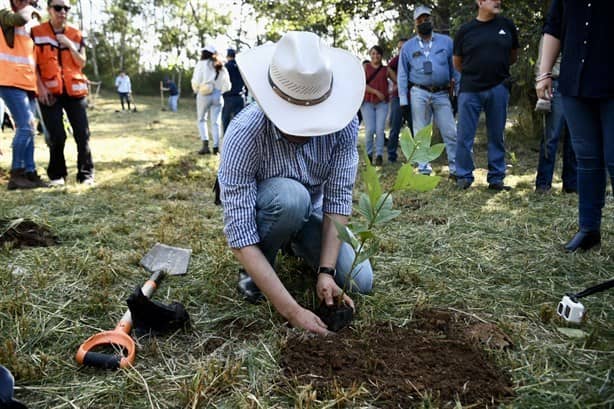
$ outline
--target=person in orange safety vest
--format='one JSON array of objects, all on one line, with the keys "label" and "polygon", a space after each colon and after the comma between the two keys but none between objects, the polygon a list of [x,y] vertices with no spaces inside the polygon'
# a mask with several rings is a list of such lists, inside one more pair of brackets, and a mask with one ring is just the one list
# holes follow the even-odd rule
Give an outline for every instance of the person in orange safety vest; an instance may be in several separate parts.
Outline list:
[{"label": "person in orange safety vest", "polygon": [[31,26],[37,22],[32,17],[38,17],[38,13],[32,5],[32,0],[11,0],[11,9],[0,9],[0,96],[4,101],[15,122],[15,134],[12,144],[12,161],[8,186],[8,190],[21,189],[28,189],[48,186],[37,174],[34,159],[34,107],[37,85],[33,44],[29,31]]},{"label": "person in orange safety vest", "polygon": [[82,70],[86,63],[85,44],[81,31],[67,23],[67,17],[71,7],[67,0],[48,0],[49,20],[32,29],[32,36],[35,45],[38,76],[39,98],[42,116],[48,132],[50,156],[47,172],[51,186],[64,186],[67,173],[64,152],[66,136],[63,120],[63,111],[65,111],[73,131],[73,135],[77,146],[77,182],[89,185],[94,184],[94,166],[89,145],[90,133],[86,109],[87,107],[88,81]]}]

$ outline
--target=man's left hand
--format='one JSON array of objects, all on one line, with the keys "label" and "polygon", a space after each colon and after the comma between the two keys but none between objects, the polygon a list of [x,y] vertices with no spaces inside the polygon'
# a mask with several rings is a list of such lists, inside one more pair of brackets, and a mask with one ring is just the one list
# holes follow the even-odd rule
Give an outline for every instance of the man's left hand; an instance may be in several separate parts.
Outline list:
[{"label": "man's left hand", "polygon": [[351,298],[338,287],[333,277],[327,274],[319,274],[316,287],[316,292],[319,299],[324,301],[326,305],[330,306],[334,304],[333,298],[343,293],[343,297],[345,304],[349,306],[353,309],[355,309],[354,304]]}]

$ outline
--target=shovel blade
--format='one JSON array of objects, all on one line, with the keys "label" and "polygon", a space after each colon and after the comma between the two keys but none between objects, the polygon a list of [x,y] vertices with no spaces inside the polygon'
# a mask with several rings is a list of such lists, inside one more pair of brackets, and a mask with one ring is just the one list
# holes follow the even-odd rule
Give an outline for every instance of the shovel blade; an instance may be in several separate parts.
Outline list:
[{"label": "shovel blade", "polygon": [[192,251],[191,249],[187,249],[165,245],[157,242],[156,245],[141,259],[140,264],[151,273],[161,271],[171,275],[182,275],[186,274]]}]

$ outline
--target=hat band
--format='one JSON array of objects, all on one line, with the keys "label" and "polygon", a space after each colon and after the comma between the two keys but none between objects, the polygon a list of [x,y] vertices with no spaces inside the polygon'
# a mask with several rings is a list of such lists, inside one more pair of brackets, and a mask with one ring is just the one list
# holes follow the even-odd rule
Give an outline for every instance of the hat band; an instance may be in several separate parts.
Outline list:
[{"label": "hat band", "polygon": [[268,79],[271,86],[274,91],[279,96],[288,102],[296,105],[305,106],[309,106],[316,105],[326,100],[330,96],[332,92],[333,79],[331,76],[331,82],[329,87],[326,93],[322,96],[318,98],[314,99],[297,99],[287,94],[276,85],[273,80],[270,74],[270,69],[268,75]]}]

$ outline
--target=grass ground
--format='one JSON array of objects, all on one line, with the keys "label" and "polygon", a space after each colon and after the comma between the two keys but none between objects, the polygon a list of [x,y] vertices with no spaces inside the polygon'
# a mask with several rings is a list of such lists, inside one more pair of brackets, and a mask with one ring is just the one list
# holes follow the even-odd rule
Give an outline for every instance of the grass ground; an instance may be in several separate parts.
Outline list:
[{"label": "grass ground", "polygon": [[[312,396],[309,388],[282,377],[278,358],[289,331],[268,303],[255,307],[240,301],[235,290],[237,263],[226,246],[222,230],[221,209],[213,205],[212,187],[219,158],[199,155],[192,100],[182,99],[178,115],[161,111],[157,98],[138,98],[137,113],[116,113],[118,100],[102,97],[90,114],[97,186],[88,189],[75,183],[75,145],[71,140],[66,145],[70,181],[65,188],[29,191],[1,191],[0,218],[26,217],[50,226],[60,237],[62,245],[46,248],[0,249],[0,361],[17,376],[17,397],[33,408],[204,408],[370,407],[367,395],[347,390],[343,396]],[[539,196],[532,192],[538,142],[512,138],[507,146],[513,154],[507,180],[514,190],[494,195],[485,189],[485,147],[482,140],[476,145],[477,179],[471,190],[459,192],[445,179],[433,193],[397,196],[394,203],[404,213],[382,231],[382,251],[373,259],[376,278],[374,295],[356,298],[361,326],[378,320],[404,325],[418,307],[452,308],[497,324],[511,336],[516,347],[495,357],[511,373],[517,397],[503,406],[517,408],[614,408],[614,292],[595,295],[583,300],[589,311],[585,338],[568,338],[557,329],[564,326],[553,311],[563,294],[611,278],[614,265],[612,202],[609,198],[604,212],[603,249],[583,254],[564,254],[560,246],[575,232],[577,196],[560,193],[559,177],[551,195]],[[193,321],[193,330],[155,339],[140,339],[136,365],[132,369],[111,373],[78,367],[73,357],[80,343],[95,332],[112,328],[126,309],[125,297],[149,276],[137,262],[157,242],[194,249],[187,277],[169,277],[154,298],[184,303]],[[303,266],[291,259],[284,259],[279,270],[285,281],[299,281],[292,291],[307,306],[313,298],[308,279],[296,280],[292,273]],[[0,168],[9,169],[11,133],[4,133],[0,142],[5,157],[0,158]],[[47,149],[39,135],[36,145],[36,161],[42,174],[47,162]],[[389,184],[398,165],[385,164],[380,173]],[[439,163],[435,171],[445,174]]]}]

